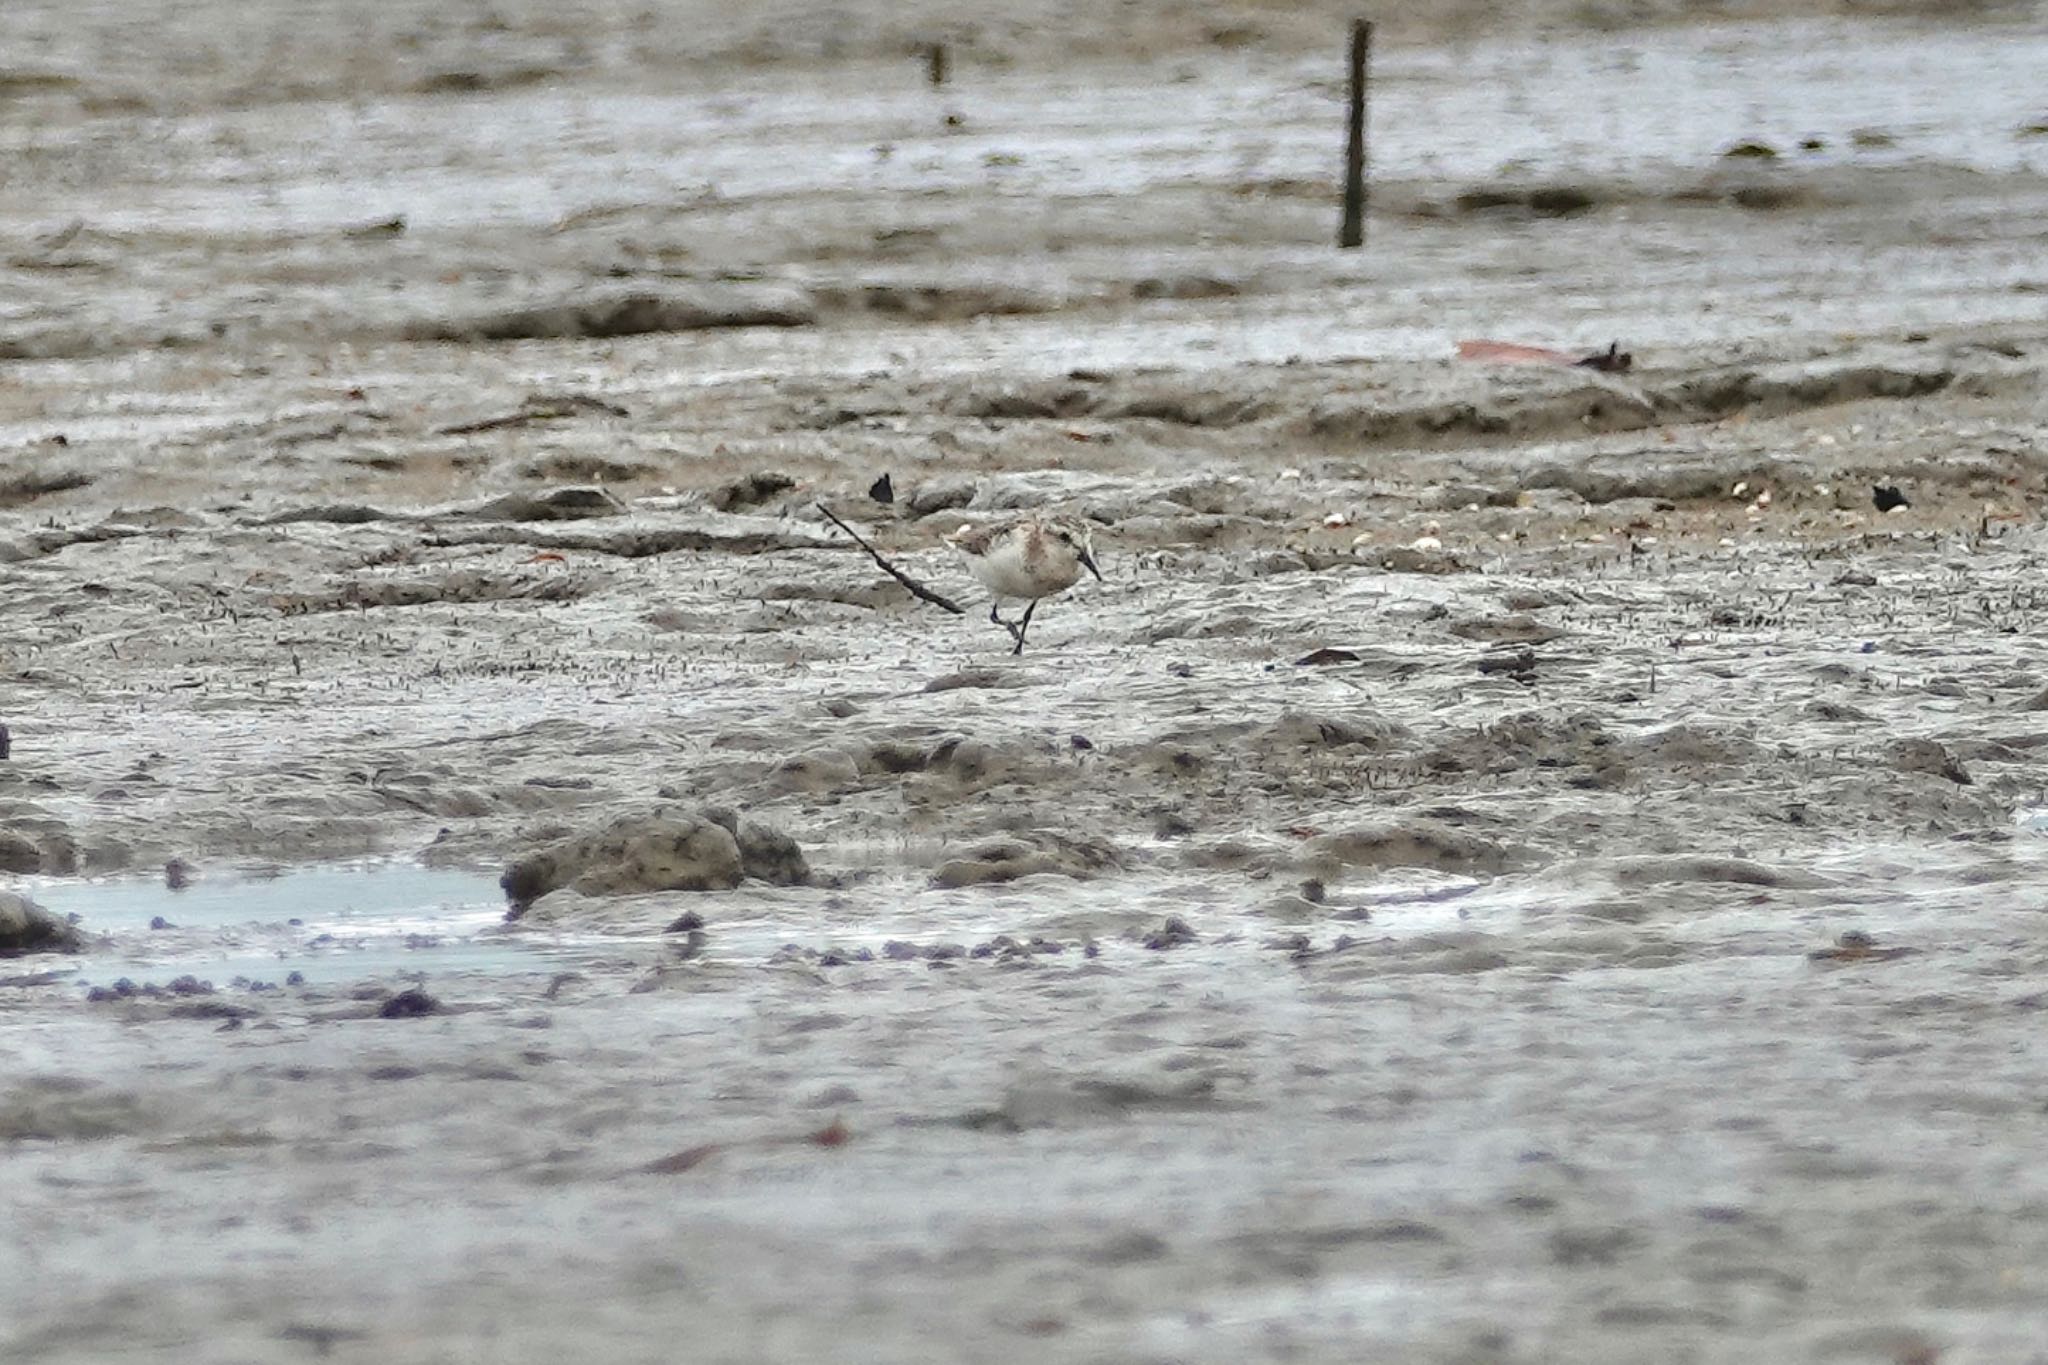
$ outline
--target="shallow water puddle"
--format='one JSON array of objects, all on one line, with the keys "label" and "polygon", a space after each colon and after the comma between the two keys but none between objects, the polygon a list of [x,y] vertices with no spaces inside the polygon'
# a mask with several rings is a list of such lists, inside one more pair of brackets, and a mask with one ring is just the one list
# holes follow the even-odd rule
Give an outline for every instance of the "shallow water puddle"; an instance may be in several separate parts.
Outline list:
[{"label": "shallow water puddle", "polygon": [[125,977],[138,985],[163,984],[188,974],[225,988],[237,979],[281,984],[294,971],[316,981],[435,969],[506,973],[540,969],[549,958],[592,946],[587,941],[500,933],[505,903],[494,878],[482,874],[403,863],[362,863],[297,869],[274,875],[211,875],[173,891],[160,880],[36,879],[24,889],[52,912],[75,915],[94,944],[77,962],[79,984],[109,985]]}]

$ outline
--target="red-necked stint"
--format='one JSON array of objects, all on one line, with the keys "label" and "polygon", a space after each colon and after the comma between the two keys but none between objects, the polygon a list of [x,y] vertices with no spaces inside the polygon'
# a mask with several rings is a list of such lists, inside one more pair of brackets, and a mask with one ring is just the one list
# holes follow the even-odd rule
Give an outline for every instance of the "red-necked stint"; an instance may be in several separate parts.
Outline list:
[{"label": "red-necked stint", "polygon": [[[946,537],[976,578],[993,594],[989,619],[1007,629],[1015,643],[1013,654],[1022,654],[1029,623],[1040,599],[1060,593],[1078,581],[1084,568],[1099,580],[1103,578],[1094,558],[1088,524],[1076,518],[1029,516],[1009,522],[984,526],[966,525]],[[1003,599],[1020,599],[1028,603],[1021,618],[1014,621],[1003,619],[998,610]]]}]

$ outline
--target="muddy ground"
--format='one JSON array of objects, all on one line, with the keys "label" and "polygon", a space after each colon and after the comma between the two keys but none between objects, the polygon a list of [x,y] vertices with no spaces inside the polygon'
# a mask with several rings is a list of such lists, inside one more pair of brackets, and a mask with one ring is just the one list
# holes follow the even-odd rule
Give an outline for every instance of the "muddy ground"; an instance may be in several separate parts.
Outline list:
[{"label": "muddy ground", "polygon": [[[607,943],[574,971],[445,969],[188,997],[88,999],[114,939],[0,972],[0,1343],[8,1360],[819,1360],[2013,1361],[2048,1357],[2048,1210],[2040,1042],[2048,682],[2038,570],[2048,492],[2048,144],[2031,138],[2039,11],[1990,5],[1934,22],[1912,7],[1695,27],[1655,8],[1527,8],[1504,37],[1424,7],[1389,14],[1370,249],[1330,250],[1333,97],[1311,9],[1023,11],[1007,31],[947,10],[853,13],[809,36],[759,15],[503,5],[459,22],[392,5],[340,67],[313,40],[362,17],[338,4],[244,28],[203,4],[146,33],[130,10],[8,10],[0,325],[0,888],[393,857],[487,872],[633,819],[722,809],[795,838],[808,870],[723,891],[542,895],[509,934]],[[940,538],[959,525],[1036,507],[1089,516],[1107,580],[1046,603],[1020,660]],[[1455,360],[1468,338],[1634,353],[1629,373]],[[968,614],[917,603],[821,518],[821,499]],[[936,26],[957,44],[952,84],[932,91],[911,54]],[[439,1009],[379,1013],[419,979]]]}]

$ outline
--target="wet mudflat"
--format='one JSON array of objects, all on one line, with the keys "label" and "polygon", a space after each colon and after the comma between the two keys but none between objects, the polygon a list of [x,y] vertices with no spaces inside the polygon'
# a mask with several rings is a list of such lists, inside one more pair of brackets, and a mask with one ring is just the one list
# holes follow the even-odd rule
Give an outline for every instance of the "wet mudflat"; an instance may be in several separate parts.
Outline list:
[{"label": "wet mudflat", "polygon": [[[0,194],[9,275],[0,392],[0,860],[6,887],[78,916],[85,950],[0,962],[0,1341],[9,1359],[468,1360],[812,1359],[2010,1361],[2039,1349],[2048,1233],[2040,1126],[2044,789],[2042,177],[2023,75],[2037,19],[1540,32],[1514,138],[1498,145],[1506,40],[1393,24],[1381,197],[1366,255],[1327,252],[1326,74],[1277,17],[1258,41],[1090,26],[1088,79],[1048,67],[1027,26],[934,92],[890,56],[888,25],[849,24],[851,51],[757,51],[746,23],[706,24],[691,52],[569,40],[516,5],[487,30],[423,27],[390,65],[283,77],[245,68],[199,7],[164,32],[189,79],[161,88],[110,18],[102,61],[30,23],[0,123],[24,176]],[[1018,660],[941,542],[960,526],[1039,507],[1089,516],[1107,580],[1046,603]],[[1472,337],[1635,355],[1626,374],[1452,360]],[[817,514],[821,498],[968,615],[916,603]],[[1821,49],[1895,78],[1967,70],[1889,106],[1870,82],[1838,98]],[[1722,74],[1749,109],[1687,98],[1638,128],[1640,91]],[[1545,68],[1582,88],[1591,125],[1570,121]],[[514,866],[522,915],[477,896]]]}]

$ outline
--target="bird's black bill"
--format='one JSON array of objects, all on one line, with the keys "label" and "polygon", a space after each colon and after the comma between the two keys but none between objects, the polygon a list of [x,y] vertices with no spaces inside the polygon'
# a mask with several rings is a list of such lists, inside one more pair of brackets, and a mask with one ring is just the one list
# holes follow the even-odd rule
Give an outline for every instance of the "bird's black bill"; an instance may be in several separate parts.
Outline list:
[{"label": "bird's black bill", "polygon": [[1091,553],[1086,548],[1077,550],[1079,562],[1084,566],[1100,581],[1105,581]]}]

